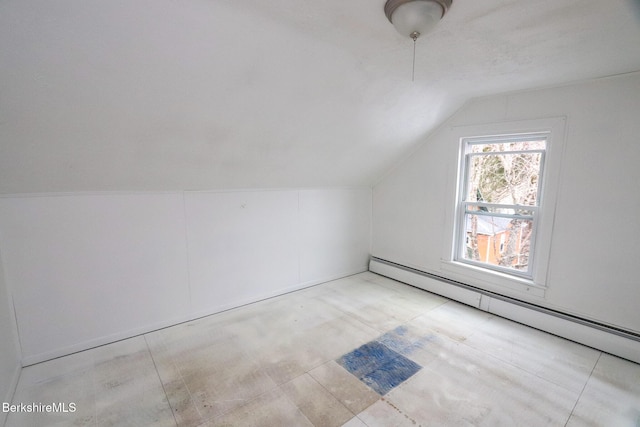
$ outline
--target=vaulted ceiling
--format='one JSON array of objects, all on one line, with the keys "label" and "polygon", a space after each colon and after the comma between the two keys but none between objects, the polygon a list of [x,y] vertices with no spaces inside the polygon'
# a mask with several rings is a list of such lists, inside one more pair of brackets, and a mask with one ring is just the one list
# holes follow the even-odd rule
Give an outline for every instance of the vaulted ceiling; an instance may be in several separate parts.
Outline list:
[{"label": "vaulted ceiling", "polygon": [[67,191],[212,189],[368,185],[412,149],[468,99],[487,94],[559,84],[640,70],[640,1],[633,0],[454,0],[452,8],[433,32],[417,41],[415,81],[411,81],[412,41],[397,34],[382,12],[384,0],[36,0],[0,0],[0,193]]}]

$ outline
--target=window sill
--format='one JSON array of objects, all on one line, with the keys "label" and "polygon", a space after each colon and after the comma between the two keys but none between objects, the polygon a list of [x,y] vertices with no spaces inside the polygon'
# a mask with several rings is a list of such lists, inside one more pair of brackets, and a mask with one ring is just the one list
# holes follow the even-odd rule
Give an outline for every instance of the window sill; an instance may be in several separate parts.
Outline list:
[{"label": "window sill", "polygon": [[480,288],[489,291],[498,293],[502,292],[506,289],[520,293],[541,298],[545,297],[546,287],[537,284],[532,280],[494,271],[471,265],[454,261],[447,261],[443,260],[441,263],[442,270],[447,272],[451,278]]}]

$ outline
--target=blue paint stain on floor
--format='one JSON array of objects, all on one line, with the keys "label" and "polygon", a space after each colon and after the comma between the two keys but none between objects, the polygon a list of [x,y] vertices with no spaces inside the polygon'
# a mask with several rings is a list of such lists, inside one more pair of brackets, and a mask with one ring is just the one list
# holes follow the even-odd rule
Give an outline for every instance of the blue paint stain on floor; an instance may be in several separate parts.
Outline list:
[{"label": "blue paint stain on floor", "polygon": [[399,326],[393,330],[386,333],[376,340],[389,348],[401,354],[406,355],[410,353],[414,343],[406,336],[407,330],[406,326]]},{"label": "blue paint stain on floor", "polygon": [[384,395],[398,385],[405,381],[421,369],[421,366],[408,359],[396,351],[377,341],[372,341],[344,355],[336,361],[339,364],[374,390],[380,395]]},{"label": "blue paint stain on floor", "polygon": [[425,348],[434,338],[434,335],[418,336],[412,335],[407,332],[409,332],[406,326],[400,326],[386,333],[378,338],[377,341],[383,344],[389,348],[405,356],[408,356],[417,350]]}]

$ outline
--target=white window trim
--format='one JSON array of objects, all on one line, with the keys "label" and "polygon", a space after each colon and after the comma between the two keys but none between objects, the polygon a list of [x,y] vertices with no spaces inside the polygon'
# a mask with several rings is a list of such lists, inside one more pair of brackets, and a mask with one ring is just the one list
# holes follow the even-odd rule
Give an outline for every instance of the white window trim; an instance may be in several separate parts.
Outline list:
[{"label": "white window trim", "polygon": [[[440,267],[452,278],[486,290],[497,292],[507,289],[541,297],[545,295],[551,249],[553,226],[560,182],[562,159],[564,148],[566,117],[556,117],[543,119],[495,123],[449,128],[447,137],[451,144],[447,163],[456,166],[449,169],[447,188],[449,197],[446,209],[446,221],[444,225],[444,247]],[[533,263],[530,279],[456,261],[454,256],[457,221],[457,210],[461,175],[459,169],[463,163],[464,149],[463,139],[505,135],[539,133],[548,132],[547,144],[541,191],[543,203],[537,217],[537,226],[535,246],[533,250]]]}]

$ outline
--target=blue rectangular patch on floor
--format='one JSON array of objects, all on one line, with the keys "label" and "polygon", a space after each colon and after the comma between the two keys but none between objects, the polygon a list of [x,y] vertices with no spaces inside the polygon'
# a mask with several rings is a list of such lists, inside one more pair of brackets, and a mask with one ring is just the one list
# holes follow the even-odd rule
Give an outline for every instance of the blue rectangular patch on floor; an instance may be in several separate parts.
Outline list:
[{"label": "blue rectangular patch on floor", "polygon": [[389,391],[409,378],[422,368],[421,366],[412,361],[381,343],[377,341],[372,341],[342,356],[336,361],[344,368],[381,395],[385,395]]}]

